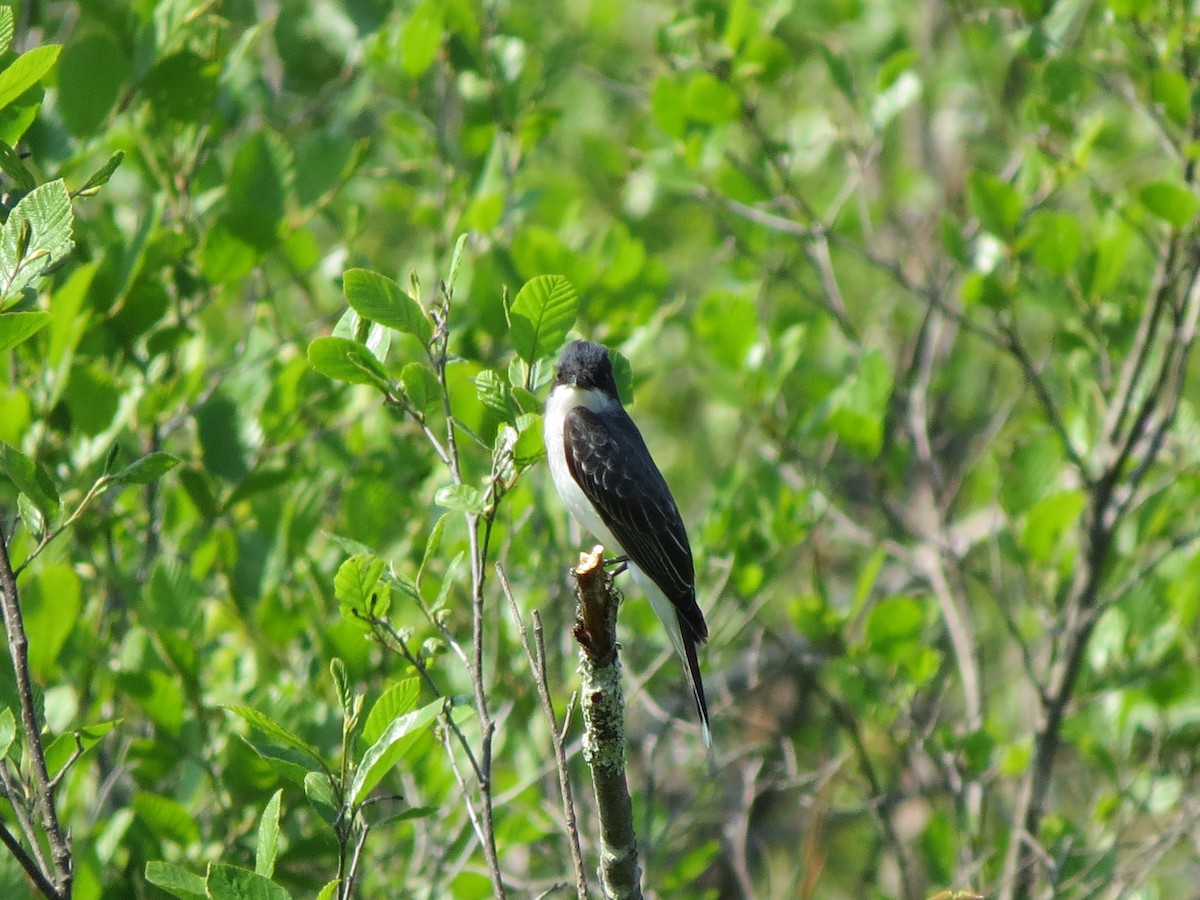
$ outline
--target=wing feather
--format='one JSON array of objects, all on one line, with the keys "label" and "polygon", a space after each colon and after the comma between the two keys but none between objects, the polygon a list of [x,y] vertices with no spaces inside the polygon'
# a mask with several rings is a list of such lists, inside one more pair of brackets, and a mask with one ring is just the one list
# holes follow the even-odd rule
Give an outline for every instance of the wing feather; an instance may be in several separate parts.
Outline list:
[{"label": "wing feather", "polygon": [[563,440],[567,463],[573,477],[621,546],[620,550],[658,586],[675,607],[680,621],[696,642],[706,641],[707,627],[695,596],[694,566],[687,535],[678,507],[633,421],[622,409],[601,415],[579,405],[564,416]]}]

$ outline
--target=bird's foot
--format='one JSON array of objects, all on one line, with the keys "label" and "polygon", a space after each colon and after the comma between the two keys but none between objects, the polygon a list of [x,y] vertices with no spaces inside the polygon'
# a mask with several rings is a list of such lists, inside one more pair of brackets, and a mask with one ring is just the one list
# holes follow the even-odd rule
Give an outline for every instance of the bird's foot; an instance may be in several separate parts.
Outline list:
[{"label": "bird's foot", "polygon": [[615,570],[610,573],[613,578],[628,569],[629,559],[627,555],[623,555],[603,560],[604,567],[617,566]]}]

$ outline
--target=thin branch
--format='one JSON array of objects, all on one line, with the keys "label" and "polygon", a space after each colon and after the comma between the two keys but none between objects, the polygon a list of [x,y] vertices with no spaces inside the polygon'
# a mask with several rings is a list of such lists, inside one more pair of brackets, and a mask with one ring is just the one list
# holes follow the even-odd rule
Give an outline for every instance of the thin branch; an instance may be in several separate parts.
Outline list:
[{"label": "thin branch", "polygon": [[29,802],[24,790],[25,785],[11,774],[6,760],[0,760],[0,782],[3,786],[3,792],[10,803],[18,825],[41,871],[52,874],[52,870],[43,853],[36,826],[30,817]]},{"label": "thin branch", "polygon": [[20,713],[36,789],[35,801],[41,815],[42,825],[53,858],[55,893],[49,896],[70,897],[72,880],[71,851],[60,825],[55,804],[55,793],[47,768],[30,675],[28,655],[28,642],[23,623],[15,575],[12,568],[4,535],[0,532],[0,604],[20,702]]},{"label": "thin branch", "polygon": [[1050,424],[1069,459],[1078,471],[1085,484],[1090,484],[1092,479],[1087,464],[1075,447],[1066,429],[1065,423],[1051,394],[1049,389],[1038,368],[1033,362],[1016,328],[1009,324],[1004,331],[1006,341],[1005,347],[1021,368],[1027,382],[1032,388]]},{"label": "thin branch", "polygon": [[892,820],[895,801],[884,788],[867,750],[859,724],[852,711],[839,699],[821,687],[820,682],[814,682],[815,689],[828,703],[836,721],[849,737],[860,772],[867,782],[871,799],[871,808],[875,814],[886,842],[895,858],[900,877],[904,897],[908,900],[915,900],[919,895],[908,854]]},{"label": "thin branch", "polygon": [[[495,841],[491,778],[492,748],[495,725],[488,708],[483,672],[484,598],[486,547],[490,535],[495,508],[494,501],[487,516],[472,512],[464,512],[467,528],[471,569],[472,595],[472,654],[470,667],[476,711],[479,718],[481,741],[477,769],[482,810],[482,827],[479,831],[495,897],[503,899],[506,893]],[[447,464],[455,484],[464,484],[456,436],[456,424],[451,406],[446,370],[448,355],[450,290],[443,284],[441,302],[435,311],[435,333],[429,345],[429,354],[439,386],[446,425],[445,451],[448,458]],[[481,518],[484,524],[485,535],[481,546],[479,530]]]},{"label": "thin branch", "polygon": [[531,650],[527,630],[501,563],[496,563],[497,577],[519,630],[522,646],[532,671],[540,702],[549,727],[556,763],[561,798],[574,870],[578,900],[588,900],[588,886],[579,835],[564,739],[564,734],[560,732],[549,689],[542,621],[537,611],[533,612],[535,650]]},{"label": "thin branch", "polygon": [[0,840],[13,855],[40,892],[47,897],[56,898],[60,896],[58,890],[42,871],[20,842],[1,821],[0,824]]},{"label": "thin branch", "polygon": [[603,547],[597,546],[590,554],[581,554],[580,564],[573,569],[579,604],[574,634],[581,647],[582,704],[585,728],[583,755],[590,769],[600,824],[600,876],[605,897],[621,900],[641,900],[640,871],[631,800],[626,779],[624,704],[616,629],[619,599],[611,578],[603,565]]}]

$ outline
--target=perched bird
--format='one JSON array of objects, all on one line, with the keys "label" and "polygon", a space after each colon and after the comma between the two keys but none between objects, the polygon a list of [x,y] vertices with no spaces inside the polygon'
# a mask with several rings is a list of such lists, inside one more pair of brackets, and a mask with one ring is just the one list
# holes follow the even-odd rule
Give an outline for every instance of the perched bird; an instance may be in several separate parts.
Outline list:
[{"label": "perched bird", "polygon": [[698,710],[705,745],[711,747],[709,720],[696,647],[706,641],[709,632],[696,598],[694,568],[687,534],[677,506],[636,425],[621,405],[608,350],[595,342],[575,341],[562,350],[544,418],[544,436],[553,483],[572,517],[611,550],[627,558],[632,579],[647,596],[681,660]]}]

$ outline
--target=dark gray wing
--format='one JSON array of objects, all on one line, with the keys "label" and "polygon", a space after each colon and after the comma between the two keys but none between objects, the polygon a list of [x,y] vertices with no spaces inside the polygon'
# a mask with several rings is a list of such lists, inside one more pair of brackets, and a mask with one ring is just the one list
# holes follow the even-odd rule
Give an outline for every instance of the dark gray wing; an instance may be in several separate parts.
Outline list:
[{"label": "dark gray wing", "polygon": [[620,543],[621,549],[663,592],[674,606],[685,633],[701,644],[707,639],[707,627],[695,596],[694,566],[686,531],[676,503],[632,419],[622,410],[601,416],[584,407],[575,407],[564,418],[564,443],[567,463],[573,477],[600,514],[601,519]]}]

